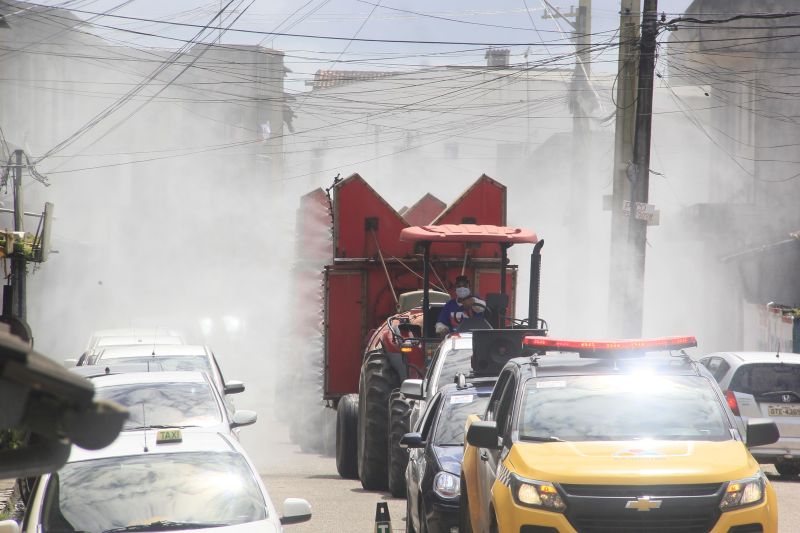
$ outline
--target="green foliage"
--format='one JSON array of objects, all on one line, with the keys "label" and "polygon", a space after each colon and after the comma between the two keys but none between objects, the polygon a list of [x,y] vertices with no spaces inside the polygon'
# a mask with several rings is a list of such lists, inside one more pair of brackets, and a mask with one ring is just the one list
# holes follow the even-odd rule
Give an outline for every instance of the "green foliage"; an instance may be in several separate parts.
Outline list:
[{"label": "green foliage", "polygon": [[21,431],[13,429],[0,430],[0,450],[17,449],[24,443],[24,435]]}]

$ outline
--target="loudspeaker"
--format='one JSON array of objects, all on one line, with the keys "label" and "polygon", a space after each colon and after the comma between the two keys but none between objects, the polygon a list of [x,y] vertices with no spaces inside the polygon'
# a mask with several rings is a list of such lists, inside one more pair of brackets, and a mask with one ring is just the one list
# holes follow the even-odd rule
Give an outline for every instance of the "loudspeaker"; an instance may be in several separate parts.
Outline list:
[{"label": "loudspeaker", "polygon": [[475,375],[498,375],[507,362],[513,358],[523,356],[523,348],[522,341],[525,336],[544,336],[543,330],[531,329],[497,329],[493,330],[472,330],[473,354],[471,360],[471,365]]}]

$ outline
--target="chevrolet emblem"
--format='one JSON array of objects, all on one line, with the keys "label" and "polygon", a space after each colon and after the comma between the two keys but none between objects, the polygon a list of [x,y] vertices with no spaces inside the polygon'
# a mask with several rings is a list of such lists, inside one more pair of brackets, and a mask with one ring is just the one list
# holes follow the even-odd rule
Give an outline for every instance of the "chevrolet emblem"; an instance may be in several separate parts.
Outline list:
[{"label": "chevrolet emblem", "polygon": [[625,509],[634,509],[638,511],[645,512],[649,511],[652,509],[660,509],[663,500],[652,500],[647,496],[641,497],[634,501],[630,501],[626,502]]}]

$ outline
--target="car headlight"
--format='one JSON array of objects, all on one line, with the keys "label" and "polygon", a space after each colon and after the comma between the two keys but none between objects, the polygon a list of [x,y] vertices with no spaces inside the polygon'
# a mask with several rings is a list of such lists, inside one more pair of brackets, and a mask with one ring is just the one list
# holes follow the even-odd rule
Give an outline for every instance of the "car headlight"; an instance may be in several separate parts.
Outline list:
[{"label": "car headlight", "polygon": [[765,489],[765,483],[763,474],[752,477],[729,482],[719,507],[722,511],[726,511],[760,503],[764,499]]},{"label": "car headlight", "polygon": [[511,487],[514,498],[518,504],[531,507],[535,507],[557,512],[562,512],[567,508],[558,491],[552,483],[521,478],[513,474]]},{"label": "car headlight", "polygon": [[448,472],[439,472],[434,476],[433,491],[439,496],[446,499],[456,498],[460,496],[460,478]]}]

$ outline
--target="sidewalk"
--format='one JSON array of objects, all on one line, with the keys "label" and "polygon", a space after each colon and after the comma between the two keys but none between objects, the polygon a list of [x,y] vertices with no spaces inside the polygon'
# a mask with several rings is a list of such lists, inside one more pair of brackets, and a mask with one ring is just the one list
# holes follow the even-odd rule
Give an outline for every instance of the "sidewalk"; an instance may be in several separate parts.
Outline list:
[{"label": "sidewalk", "polygon": [[10,505],[14,492],[16,479],[0,479],[0,515],[3,519],[10,518],[14,511],[13,505]]}]

